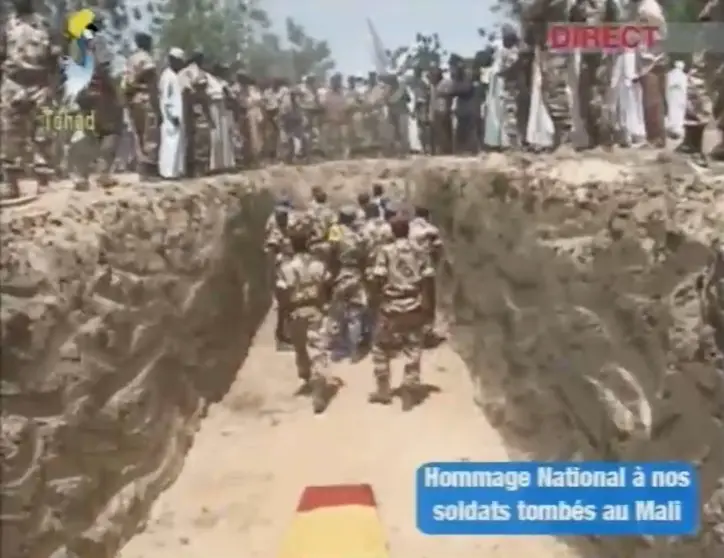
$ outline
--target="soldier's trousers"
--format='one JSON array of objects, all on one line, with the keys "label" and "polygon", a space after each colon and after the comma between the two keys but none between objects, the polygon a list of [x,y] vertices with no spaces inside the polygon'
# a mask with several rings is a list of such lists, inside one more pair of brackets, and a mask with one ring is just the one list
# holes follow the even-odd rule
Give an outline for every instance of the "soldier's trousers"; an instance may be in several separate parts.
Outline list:
[{"label": "soldier's trousers", "polygon": [[375,376],[378,382],[389,382],[391,373],[391,361],[398,352],[404,359],[404,368],[403,385],[414,385],[420,383],[424,316],[420,310],[412,312],[395,314],[380,313],[374,335],[371,354],[373,362]]},{"label": "soldier's trousers", "polygon": [[329,331],[333,341],[342,344],[345,351],[357,352],[362,341],[363,331],[363,319],[367,305],[366,295],[360,279],[351,279],[335,286],[333,290],[329,318]]},{"label": "soldier's trousers", "polygon": [[[0,150],[3,169],[17,175],[30,167],[38,177],[48,179],[52,171],[50,164],[52,157],[52,131],[46,121],[52,119],[47,100],[48,91],[43,88],[32,91],[4,76],[0,90]],[[22,94],[21,89],[28,89]]]},{"label": "soldier's trousers", "polygon": [[452,116],[448,113],[434,113],[431,125],[431,150],[433,155],[445,155],[452,154]]},{"label": "soldier's trousers", "polygon": [[337,158],[345,158],[349,155],[348,136],[348,125],[343,122],[336,122],[332,121],[325,123],[323,130],[323,150],[326,157]]},{"label": "soldier's trousers", "polygon": [[101,179],[107,178],[111,173],[116,157],[120,140],[120,134],[99,134],[92,131],[83,131],[75,134],[71,139],[71,144],[69,154],[69,169],[76,183],[86,183],[93,170],[98,170]]},{"label": "soldier's trousers", "polygon": [[150,170],[154,171],[158,161],[158,152],[160,140],[159,133],[155,111],[151,105],[150,99],[144,97],[140,99],[132,101],[129,105],[129,114],[137,140],[137,159]]},{"label": "soldier's trousers", "polygon": [[289,332],[292,344],[294,348],[296,364],[298,375],[303,381],[316,380],[325,377],[325,371],[328,365],[328,356],[326,319],[323,313],[314,308],[297,308],[289,316]]}]

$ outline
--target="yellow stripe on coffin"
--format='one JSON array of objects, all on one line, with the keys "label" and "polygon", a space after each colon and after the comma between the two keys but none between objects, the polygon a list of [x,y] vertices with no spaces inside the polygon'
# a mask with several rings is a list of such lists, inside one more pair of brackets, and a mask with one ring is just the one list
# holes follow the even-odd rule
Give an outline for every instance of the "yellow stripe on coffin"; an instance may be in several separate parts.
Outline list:
[{"label": "yellow stripe on coffin", "polygon": [[331,485],[329,486],[307,487],[302,494],[297,510],[297,514],[284,541],[279,558],[388,558],[386,538],[378,514],[371,485]]}]

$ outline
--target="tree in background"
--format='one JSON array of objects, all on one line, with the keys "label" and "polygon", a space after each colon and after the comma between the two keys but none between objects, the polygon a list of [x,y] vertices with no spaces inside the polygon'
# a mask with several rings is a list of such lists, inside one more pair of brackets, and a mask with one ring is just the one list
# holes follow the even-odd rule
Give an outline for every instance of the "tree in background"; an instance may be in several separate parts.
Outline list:
[{"label": "tree in background", "polygon": [[443,48],[438,33],[427,34],[417,33],[414,44],[406,46],[400,46],[393,50],[386,51],[388,57],[392,63],[393,67],[400,69],[402,65],[405,68],[419,67],[426,69],[436,66],[444,65],[447,61],[449,53]]},{"label": "tree in background", "polygon": [[134,50],[134,34],[140,31],[150,33],[158,44],[160,56],[173,45],[190,52],[200,48],[209,60],[234,65],[244,65],[256,77],[275,76],[296,80],[311,73],[323,80],[335,66],[328,43],[311,37],[302,26],[290,18],[286,20],[283,37],[274,31],[269,15],[259,4],[260,0],[45,0],[41,7],[56,35],[63,35],[67,13],[86,7],[92,9],[104,19],[103,35],[120,62],[115,66],[120,69],[122,60]]},{"label": "tree in background", "polygon": [[308,73],[324,79],[335,66],[328,43],[310,37],[302,26],[290,18],[286,20],[284,38],[274,32],[268,13],[255,2],[247,0],[169,0],[163,13],[165,21],[160,30],[160,43],[163,50],[175,46],[188,50],[201,49],[210,60],[233,65],[243,65],[256,77],[277,76],[297,81]]}]

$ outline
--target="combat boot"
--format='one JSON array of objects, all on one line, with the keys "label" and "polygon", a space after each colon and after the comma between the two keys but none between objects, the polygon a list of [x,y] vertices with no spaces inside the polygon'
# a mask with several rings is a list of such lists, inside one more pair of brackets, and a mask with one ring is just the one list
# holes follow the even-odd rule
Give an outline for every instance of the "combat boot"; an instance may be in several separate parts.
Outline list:
[{"label": "combat boot", "polygon": [[682,142],[676,147],[675,151],[679,153],[689,155],[695,153],[694,142],[694,126],[685,126],[684,130],[684,134]]},{"label": "combat boot", "polygon": [[400,389],[400,395],[402,411],[407,412],[411,410],[420,403],[419,385],[412,383],[404,383]]},{"label": "combat boot", "polygon": [[384,405],[388,405],[392,403],[392,391],[389,378],[377,378],[377,387],[376,391],[369,395],[369,403],[375,403]]},{"label": "combat boot", "polygon": [[315,414],[320,414],[325,411],[329,402],[329,387],[325,378],[323,377],[319,377],[311,380],[312,401],[313,409]]},{"label": "combat boot", "polygon": [[16,199],[21,197],[20,180],[22,172],[16,169],[5,169],[5,176],[8,186],[8,197],[11,199]]},{"label": "combat boot", "polygon": [[[722,138],[715,146],[711,151],[709,155],[711,159],[717,162],[724,162],[724,138]],[[724,136],[724,131],[720,133]]]}]

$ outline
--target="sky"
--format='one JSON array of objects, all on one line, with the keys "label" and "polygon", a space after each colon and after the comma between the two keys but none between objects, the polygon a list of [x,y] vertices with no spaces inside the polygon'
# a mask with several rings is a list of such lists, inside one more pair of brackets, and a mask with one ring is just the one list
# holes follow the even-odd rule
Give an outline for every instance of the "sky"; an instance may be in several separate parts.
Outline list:
[{"label": "sky", "polygon": [[346,74],[365,74],[373,68],[372,49],[366,19],[370,18],[386,48],[391,49],[412,43],[417,32],[428,34],[437,31],[444,49],[468,56],[486,45],[477,33],[478,27],[491,28],[498,18],[488,10],[496,0],[261,0],[261,4],[268,12],[274,22],[283,22],[286,17],[291,17],[304,26],[311,37],[328,40],[339,71]]}]

